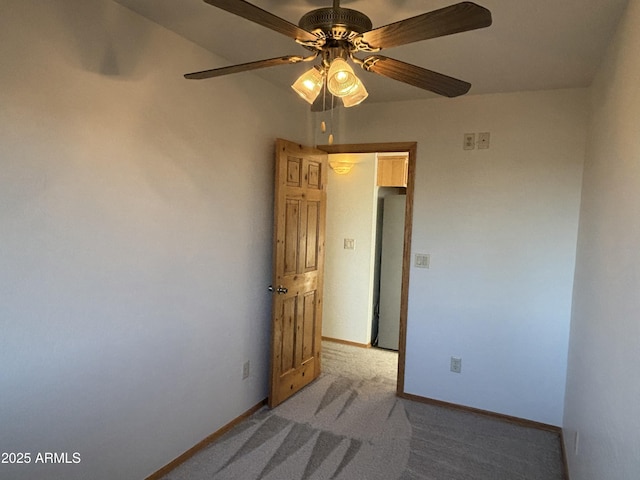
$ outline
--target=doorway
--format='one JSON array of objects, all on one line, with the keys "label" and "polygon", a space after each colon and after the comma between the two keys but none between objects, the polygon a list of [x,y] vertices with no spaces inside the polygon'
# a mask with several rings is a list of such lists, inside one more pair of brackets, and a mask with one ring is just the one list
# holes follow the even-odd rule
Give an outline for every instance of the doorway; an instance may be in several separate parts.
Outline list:
[{"label": "doorway", "polygon": [[[408,154],[407,170],[406,203],[404,207],[404,231],[402,235],[402,246],[401,271],[399,275],[401,279],[400,294],[399,328],[398,343],[398,366],[396,388],[398,394],[404,393],[404,380],[407,312],[408,308],[408,297],[409,275],[411,256],[411,241],[414,186],[414,178],[417,144],[413,142],[392,142],[390,143],[382,143],[318,146],[318,148],[330,154],[383,154],[404,152]],[[344,243],[343,248],[356,251],[358,247],[357,239],[353,238],[328,239],[328,241]],[[331,292],[325,291],[325,299]],[[371,243],[375,246],[375,237]],[[352,343],[369,343],[369,341]],[[372,257],[370,249],[368,256]],[[357,258],[354,254],[354,263]]]}]

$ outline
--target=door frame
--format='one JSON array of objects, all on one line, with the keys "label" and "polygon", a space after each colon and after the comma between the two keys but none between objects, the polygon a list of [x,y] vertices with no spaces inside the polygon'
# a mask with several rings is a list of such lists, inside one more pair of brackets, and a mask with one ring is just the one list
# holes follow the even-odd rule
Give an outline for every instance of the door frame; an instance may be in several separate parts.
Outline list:
[{"label": "door frame", "polygon": [[399,396],[405,393],[404,389],[405,371],[408,306],[410,272],[411,262],[411,246],[413,219],[413,211],[415,184],[415,173],[417,150],[417,142],[386,142],[382,143],[345,144],[333,145],[319,145],[315,147],[329,154],[350,153],[376,153],[399,152],[408,152],[408,169],[406,194],[407,198],[405,212],[404,240],[403,251],[400,319],[397,382],[396,392]]}]

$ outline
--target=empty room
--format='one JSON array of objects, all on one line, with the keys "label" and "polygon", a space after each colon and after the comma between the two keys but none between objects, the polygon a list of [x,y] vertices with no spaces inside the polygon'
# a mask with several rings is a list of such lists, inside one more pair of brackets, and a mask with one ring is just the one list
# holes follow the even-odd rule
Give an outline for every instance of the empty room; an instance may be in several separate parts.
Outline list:
[{"label": "empty room", "polygon": [[[2,0],[0,18],[0,478],[12,479],[326,479],[511,479],[632,480],[640,477],[640,284],[640,0],[526,1],[364,0]],[[401,212],[396,324],[390,349],[380,342],[378,284],[389,276],[376,262],[383,193],[406,196]],[[402,157],[402,179],[381,182],[383,161]],[[534,438],[551,438],[552,452],[534,446]],[[512,431],[527,442],[506,441]]]}]

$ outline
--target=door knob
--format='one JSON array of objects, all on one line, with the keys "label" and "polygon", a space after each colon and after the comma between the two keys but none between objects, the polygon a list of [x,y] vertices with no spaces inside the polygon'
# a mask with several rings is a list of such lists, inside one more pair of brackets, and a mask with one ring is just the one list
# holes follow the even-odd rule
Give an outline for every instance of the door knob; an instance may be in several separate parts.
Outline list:
[{"label": "door knob", "polygon": [[278,294],[286,294],[288,291],[289,290],[285,287],[281,285],[274,289],[274,287],[270,285],[269,285],[268,289],[270,292],[274,292]]}]

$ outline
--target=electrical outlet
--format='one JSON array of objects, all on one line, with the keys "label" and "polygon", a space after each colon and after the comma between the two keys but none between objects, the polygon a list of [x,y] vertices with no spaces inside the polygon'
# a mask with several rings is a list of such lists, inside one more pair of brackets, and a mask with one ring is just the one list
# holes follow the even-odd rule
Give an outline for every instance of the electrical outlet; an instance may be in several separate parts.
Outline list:
[{"label": "electrical outlet", "polygon": [[248,378],[250,374],[250,361],[246,361],[243,365],[242,380],[243,378],[243,380]]},{"label": "electrical outlet", "polygon": [[344,249],[350,250],[354,250],[355,248],[355,239],[347,238],[345,238],[344,241]]},{"label": "electrical outlet", "polygon": [[450,362],[450,368],[451,372],[457,373],[461,373],[461,357],[456,357],[452,356]]},{"label": "electrical outlet", "polygon": [[465,150],[471,150],[475,149],[475,133],[466,133],[465,135],[464,133],[463,148]]}]

